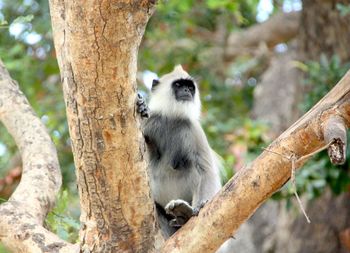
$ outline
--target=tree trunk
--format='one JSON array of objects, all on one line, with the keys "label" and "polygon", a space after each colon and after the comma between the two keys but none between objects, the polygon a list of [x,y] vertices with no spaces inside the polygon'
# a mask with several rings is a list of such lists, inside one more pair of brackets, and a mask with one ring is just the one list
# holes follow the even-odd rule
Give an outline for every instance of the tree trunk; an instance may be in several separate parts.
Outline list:
[{"label": "tree trunk", "polygon": [[60,0],[50,0],[50,7],[54,39],[62,80],[69,127],[73,150],[81,207],[81,222],[80,241],[83,252],[154,252],[157,230],[154,206],[151,198],[144,158],[145,145],[139,127],[138,117],[135,111],[137,55],[139,45],[148,20],[154,9],[154,2],[150,0],[132,1],[107,0],[103,1],[83,0],[76,1]]},{"label": "tree trunk", "polygon": [[301,24],[298,38],[300,53],[304,60],[314,60],[318,61],[321,53],[323,53],[329,56],[336,54],[344,61],[350,60],[350,49],[349,45],[350,37],[350,15],[342,16],[336,5],[339,4],[349,5],[349,0],[303,0],[303,9],[301,17]]}]

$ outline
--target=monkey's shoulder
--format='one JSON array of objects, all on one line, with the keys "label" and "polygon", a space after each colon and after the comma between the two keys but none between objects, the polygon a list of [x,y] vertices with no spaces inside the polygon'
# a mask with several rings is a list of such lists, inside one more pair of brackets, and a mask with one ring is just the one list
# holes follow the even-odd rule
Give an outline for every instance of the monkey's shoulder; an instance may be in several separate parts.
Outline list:
[{"label": "monkey's shoulder", "polygon": [[156,136],[161,135],[159,137],[163,136],[168,138],[172,136],[186,135],[190,133],[195,130],[193,124],[190,120],[186,118],[172,117],[166,117],[158,114],[154,114],[148,119],[144,125],[144,133],[148,136]]}]

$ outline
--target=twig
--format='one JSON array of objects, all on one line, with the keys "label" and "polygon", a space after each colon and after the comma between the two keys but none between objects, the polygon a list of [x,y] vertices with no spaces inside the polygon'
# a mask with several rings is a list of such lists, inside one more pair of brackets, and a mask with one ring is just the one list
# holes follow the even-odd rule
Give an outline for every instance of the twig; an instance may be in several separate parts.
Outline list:
[{"label": "twig", "polygon": [[291,180],[293,189],[292,189],[294,194],[301,209],[308,223],[310,224],[311,222],[305,210],[297,192],[296,182],[295,181],[295,177],[296,165],[295,165],[297,160],[296,157],[293,157],[291,161],[292,163],[291,176]]},{"label": "twig", "polygon": [[269,152],[280,156],[287,159],[292,163],[291,170],[291,178],[292,190],[296,198],[301,210],[303,213],[308,223],[312,223],[311,222],[304,208],[299,196],[297,192],[296,182],[295,179],[296,167],[296,163],[297,163],[305,159],[309,158],[318,153],[328,148],[333,142],[332,140],[331,142],[311,153],[303,156],[297,159],[296,155],[292,154],[291,156],[287,156],[283,154],[264,148],[262,149]]},{"label": "twig", "polygon": [[303,156],[298,159],[297,158],[297,162],[299,162],[305,159],[309,158],[318,153],[328,148],[333,142],[332,140],[331,142],[330,142],[324,146],[309,154]]}]

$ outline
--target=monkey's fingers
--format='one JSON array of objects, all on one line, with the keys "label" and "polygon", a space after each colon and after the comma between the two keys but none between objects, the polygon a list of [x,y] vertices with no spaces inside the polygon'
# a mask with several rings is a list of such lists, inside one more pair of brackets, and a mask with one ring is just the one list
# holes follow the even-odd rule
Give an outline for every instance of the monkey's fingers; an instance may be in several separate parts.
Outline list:
[{"label": "monkey's fingers", "polygon": [[141,117],[144,118],[148,118],[150,113],[149,114],[149,109],[147,105],[145,100],[139,92],[137,95],[137,99],[136,103],[137,107],[137,112],[140,113]]}]

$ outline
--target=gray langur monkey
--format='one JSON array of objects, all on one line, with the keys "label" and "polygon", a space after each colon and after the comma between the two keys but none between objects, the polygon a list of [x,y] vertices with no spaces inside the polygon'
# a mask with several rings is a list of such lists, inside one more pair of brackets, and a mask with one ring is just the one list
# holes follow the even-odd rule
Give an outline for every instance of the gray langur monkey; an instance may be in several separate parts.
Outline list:
[{"label": "gray langur monkey", "polygon": [[165,236],[169,236],[185,223],[193,215],[198,214],[199,209],[218,192],[221,187],[221,182],[219,174],[219,160],[209,145],[205,134],[200,124],[201,104],[197,84],[189,74],[180,65],[175,67],[173,71],[163,76],[158,80],[153,80],[149,109],[140,95],[137,102],[138,111],[144,119],[142,123],[143,134],[147,145],[151,191],[157,207],[157,211],[161,228]]}]

